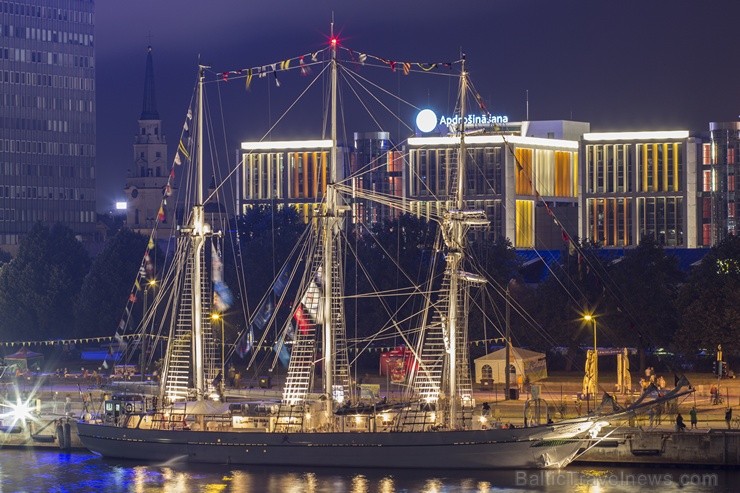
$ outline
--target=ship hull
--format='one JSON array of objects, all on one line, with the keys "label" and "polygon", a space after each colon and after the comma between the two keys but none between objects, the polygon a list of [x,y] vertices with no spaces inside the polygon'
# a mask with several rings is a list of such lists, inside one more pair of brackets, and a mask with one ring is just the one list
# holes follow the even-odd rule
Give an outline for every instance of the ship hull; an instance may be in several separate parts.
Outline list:
[{"label": "ship hull", "polygon": [[256,465],[409,468],[487,469],[496,468],[555,468],[567,466],[585,443],[584,433],[563,432],[551,427],[439,432],[325,433],[283,433],[215,431],[178,431],[122,428],[100,424],[78,423],[80,441],[91,451],[105,457],[152,461],[185,460],[189,462]]}]

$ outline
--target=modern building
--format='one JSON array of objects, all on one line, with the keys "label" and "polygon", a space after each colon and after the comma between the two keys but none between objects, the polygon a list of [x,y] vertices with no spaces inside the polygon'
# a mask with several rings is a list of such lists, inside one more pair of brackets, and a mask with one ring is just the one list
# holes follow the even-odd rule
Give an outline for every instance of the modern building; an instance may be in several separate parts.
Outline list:
[{"label": "modern building", "polygon": [[583,186],[579,211],[580,237],[594,242],[604,247],[629,247],[638,245],[643,237],[652,237],[660,246],[694,248],[699,245],[699,213],[697,207],[697,164],[700,141],[684,130],[672,131],[585,133],[582,142],[583,164],[581,174]]},{"label": "modern building", "polygon": [[[403,155],[401,151],[395,150],[388,132],[371,132],[367,133],[355,133],[353,149],[350,155],[350,170],[354,176],[354,189],[360,192],[364,191],[387,198],[401,199],[403,195]],[[353,216],[356,221],[369,225],[381,223],[386,220],[394,219],[399,215],[400,211],[386,205],[382,205],[377,202],[361,198],[355,198],[353,202],[354,206],[354,212]]]},{"label": "modern building", "polygon": [[133,166],[129,170],[124,190],[127,198],[126,225],[136,232],[149,236],[156,225],[156,237],[161,240],[169,238],[175,226],[175,207],[172,186],[167,190],[170,167],[166,137],[162,130],[162,122],[157,111],[152,49],[150,46],[147,51],[142,111],[138,123],[138,132],[134,139],[133,152]]},{"label": "modern building", "polygon": [[[500,134],[466,136],[467,153],[464,192],[468,206],[485,212],[490,222],[489,239],[508,238],[515,248],[535,248],[542,249],[559,248],[563,243],[563,230],[574,236],[577,229],[577,209],[580,186],[578,169],[579,153],[578,136],[589,129],[588,123],[570,122],[574,126],[552,123],[539,128],[551,128],[544,133],[550,138]],[[408,152],[406,200],[417,215],[427,217],[440,211],[449,194],[448,188],[451,184],[450,163],[456,161],[460,138],[448,137],[417,137],[408,139]],[[567,135],[577,140],[550,137],[550,134],[561,136]]]},{"label": "modern building", "polygon": [[96,230],[95,183],[96,129],[95,90],[94,0],[2,0],[0,7],[0,247],[12,252],[16,250],[19,240],[38,221],[50,224],[60,222],[71,228],[81,240],[93,240]]},{"label": "modern building", "polygon": [[739,233],[737,215],[737,205],[740,200],[740,195],[736,183],[736,178],[740,173],[740,122],[710,122],[709,142],[703,143],[702,150],[701,181],[702,185],[702,216],[701,223],[702,231],[701,246],[714,246],[720,242],[729,235]]},{"label": "modern building", "polygon": [[240,148],[241,174],[237,188],[238,214],[244,214],[248,209],[257,205],[293,206],[306,222],[312,217],[313,211],[322,202],[329,180],[338,181],[347,176],[345,150],[340,148],[337,158],[337,169],[335,178],[330,176],[332,140],[297,140],[286,141],[243,142]]}]

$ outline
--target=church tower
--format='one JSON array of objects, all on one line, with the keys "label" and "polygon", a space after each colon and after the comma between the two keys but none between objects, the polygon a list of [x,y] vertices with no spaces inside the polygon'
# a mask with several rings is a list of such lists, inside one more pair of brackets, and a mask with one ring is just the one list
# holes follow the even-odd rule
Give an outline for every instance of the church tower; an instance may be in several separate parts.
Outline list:
[{"label": "church tower", "polygon": [[128,174],[124,191],[127,197],[127,212],[126,225],[131,229],[146,236],[150,234],[158,220],[156,238],[161,240],[169,237],[174,227],[174,204],[162,200],[168,180],[169,172],[166,138],[162,131],[162,125],[156,105],[152,49],[149,45],[147,54],[142,112],[138,121],[139,130],[134,142],[134,163]]}]

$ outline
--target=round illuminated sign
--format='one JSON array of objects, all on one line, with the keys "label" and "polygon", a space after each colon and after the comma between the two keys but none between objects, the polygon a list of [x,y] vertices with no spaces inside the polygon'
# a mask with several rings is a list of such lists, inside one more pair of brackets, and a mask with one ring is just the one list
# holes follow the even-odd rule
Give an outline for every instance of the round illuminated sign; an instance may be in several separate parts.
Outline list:
[{"label": "round illuminated sign", "polygon": [[437,118],[435,113],[430,109],[424,109],[418,113],[416,119],[416,123],[417,127],[420,131],[425,133],[433,131],[437,126]]}]

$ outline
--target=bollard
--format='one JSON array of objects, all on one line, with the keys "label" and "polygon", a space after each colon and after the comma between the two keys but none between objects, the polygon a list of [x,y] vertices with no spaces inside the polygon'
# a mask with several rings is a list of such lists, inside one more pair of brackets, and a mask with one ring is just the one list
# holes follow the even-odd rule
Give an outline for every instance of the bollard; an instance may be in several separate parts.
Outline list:
[{"label": "bollard", "polygon": [[56,426],[56,432],[58,443],[60,449],[63,450],[65,449],[65,439],[63,426],[61,422],[62,421],[59,421]]},{"label": "bollard", "polygon": [[64,434],[65,450],[69,451],[71,448],[71,426],[69,422],[64,423]]}]

